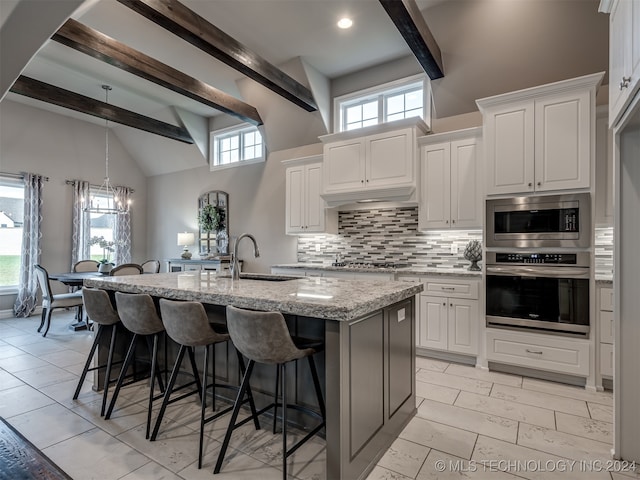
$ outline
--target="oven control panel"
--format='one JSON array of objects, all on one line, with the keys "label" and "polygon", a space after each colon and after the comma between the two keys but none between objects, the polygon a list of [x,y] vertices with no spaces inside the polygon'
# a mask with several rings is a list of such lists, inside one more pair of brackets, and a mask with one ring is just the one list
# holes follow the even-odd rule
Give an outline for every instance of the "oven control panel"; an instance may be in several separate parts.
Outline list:
[{"label": "oven control panel", "polygon": [[573,253],[495,253],[495,264],[544,264],[567,265],[577,265],[577,254]]}]

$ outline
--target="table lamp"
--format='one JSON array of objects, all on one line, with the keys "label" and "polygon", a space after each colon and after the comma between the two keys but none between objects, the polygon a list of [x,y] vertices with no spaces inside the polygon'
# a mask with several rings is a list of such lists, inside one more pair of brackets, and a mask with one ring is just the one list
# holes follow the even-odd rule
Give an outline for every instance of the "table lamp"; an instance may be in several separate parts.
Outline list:
[{"label": "table lamp", "polygon": [[195,241],[195,237],[193,233],[189,232],[182,233],[177,233],[177,246],[183,245],[184,247],[181,257],[183,259],[191,259],[192,253],[188,249],[188,245],[193,245]]}]

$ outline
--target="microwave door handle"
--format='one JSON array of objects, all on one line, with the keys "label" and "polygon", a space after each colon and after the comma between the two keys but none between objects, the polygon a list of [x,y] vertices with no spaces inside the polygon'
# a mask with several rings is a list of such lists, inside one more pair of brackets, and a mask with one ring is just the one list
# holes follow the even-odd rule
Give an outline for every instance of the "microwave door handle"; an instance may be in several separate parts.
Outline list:
[{"label": "microwave door handle", "polygon": [[507,276],[530,276],[541,277],[564,278],[589,278],[589,268],[579,268],[565,267],[561,268],[539,267],[514,267],[486,266],[486,273]]}]

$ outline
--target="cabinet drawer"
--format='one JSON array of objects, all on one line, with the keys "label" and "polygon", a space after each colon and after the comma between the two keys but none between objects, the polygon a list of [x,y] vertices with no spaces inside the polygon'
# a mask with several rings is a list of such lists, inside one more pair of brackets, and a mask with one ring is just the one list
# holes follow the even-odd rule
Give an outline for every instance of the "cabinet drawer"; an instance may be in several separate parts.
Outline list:
[{"label": "cabinet drawer", "polygon": [[614,360],[613,353],[613,345],[609,344],[600,344],[600,371],[601,375],[606,376],[613,376],[613,364]]},{"label": "cabinet drawer", "polygon": [[566,339],[548,335],[534,334],[488,329],[486,334],[487,342],[487,360],[531,368],[582,376],[589,376],[589,341],[577,339]]},{"label": "cabinet drawer", "polygon": [[600,287],[600,310],[613,311],[613,289],[606,287]]},{"label": "cabinet drawer", "polygon": [[453,281],[446,279],[441,279],[429,278],[425,280],[425,286],[423,294],[437,296],[449,296],[457,298],[478,299],[478,282]]},{"label": "cabinet drawer", "polygon": [[600,325],[600,342],[612,344],[614,341],[614,329],[613,312],[605,311],[599,311]]}]

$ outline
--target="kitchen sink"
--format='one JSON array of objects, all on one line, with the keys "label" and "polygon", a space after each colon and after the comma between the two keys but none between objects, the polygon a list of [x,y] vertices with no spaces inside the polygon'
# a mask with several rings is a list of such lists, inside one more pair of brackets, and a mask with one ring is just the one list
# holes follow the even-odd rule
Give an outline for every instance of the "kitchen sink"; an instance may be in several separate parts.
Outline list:
[{"label": "kitchen sink", "polygon": [[[248,273],[240,273],[240,279],[254,280],[263,281],[278,282],[294,280],[298,280],[300,277],[293,276],[277,275],[270,274]],[[217,278],[231,278],[231,275],[222,275]]]}]

